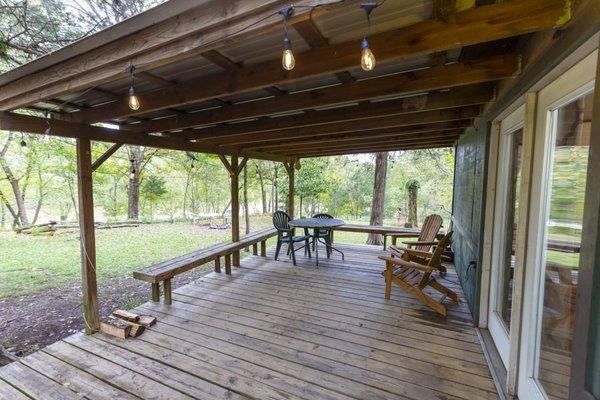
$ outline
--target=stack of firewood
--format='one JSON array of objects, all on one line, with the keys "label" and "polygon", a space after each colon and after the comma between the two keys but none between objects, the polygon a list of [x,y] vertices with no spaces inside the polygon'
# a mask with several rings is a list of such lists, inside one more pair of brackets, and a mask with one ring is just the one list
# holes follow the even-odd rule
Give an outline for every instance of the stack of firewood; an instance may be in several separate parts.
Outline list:
[{"label": "stack of firewood", "polygon": [[101,331],[106,334],[120,338],[125,339],[129,337],[139,337],[145,330],[145,329],[155,324],[157,319],[155,317],[147,315],[140,315],[130,312],[122,310],[114,310],[112,315],[106,318],[101,321]]}]

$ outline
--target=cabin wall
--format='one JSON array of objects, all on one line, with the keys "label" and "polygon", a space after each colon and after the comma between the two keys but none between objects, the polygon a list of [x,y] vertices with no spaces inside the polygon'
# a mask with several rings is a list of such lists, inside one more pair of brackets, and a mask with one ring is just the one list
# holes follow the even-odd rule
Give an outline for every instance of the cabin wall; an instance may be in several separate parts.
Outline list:
[{"label": "cabin wall", "polygon": [[466,300],[476,322],[478,318],[481,268],[480,267],[480,240],[483,236],[483,213],[485,201],[485,191],[486,161],[488,148],[489,124],[485,121],[480,121],[466,132],[457,143],[456,148],[452,227],[454,232],[452,247],[455,255],[455,264],[457,273],[465,295]]}]

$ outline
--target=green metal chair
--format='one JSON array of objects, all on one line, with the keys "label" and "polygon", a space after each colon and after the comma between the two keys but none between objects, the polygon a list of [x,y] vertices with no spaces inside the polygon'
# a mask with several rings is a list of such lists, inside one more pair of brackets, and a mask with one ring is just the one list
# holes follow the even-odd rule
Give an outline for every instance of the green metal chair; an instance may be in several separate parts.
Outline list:
[{"label": "green metal chair", "polygon": [[[283,243],[288,243],[288,255],[291,255],[294,265],[296,265],[296,260],[295,251],[304,247],[305,251],[309,258],[311,258],[310,247],[310,240],[311,236],[307,234],[307,230],[305,228],[305,234],[301,236],[294,235],[294,229],[289,224],[290,219],[291,219],[287,213],[283,211],[276,211],[273,215],[273,222],[274,226],[277,230],[277,243],[276,247],[275,260],[277,260],[279,255],[280,250]],[[298,243],[303,242],[306,244],[298,249],[294,249],[294,243]]]},{"label": "green metal chair", "polygon": [[[331,252],[331,245],[333,241],[333,233],[331,229],[317,229],[316,233],[310,234],[312,241],[312,245],[313,251],[315,250],[317,245],[318,239],[323,239],[326,244],[326,248],[327,258],[330,258]],[[333,219],[334,217],[329,214],[324,213],[315,214],[312,218]]]}]

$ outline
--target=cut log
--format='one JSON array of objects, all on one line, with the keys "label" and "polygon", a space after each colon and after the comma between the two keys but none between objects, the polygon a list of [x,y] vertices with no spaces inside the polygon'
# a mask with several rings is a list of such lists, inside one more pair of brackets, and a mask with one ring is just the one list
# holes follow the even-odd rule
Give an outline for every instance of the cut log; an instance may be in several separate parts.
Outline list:
[{"label": "cut log", "polygon": [[157,318],[152,316],[146,315],[141,315],[139,319],[138,323],[146,327],[150,327],[154,325],[157,321]]},{"label": "cut log", "polygon": [[100,328],[103,333],[119,338],[126,339],[130,334],[133,325],[112,317],[101,321]]},{"label": "cut log", "polygon": [[129,324],[131,327],[129,334],[130,337],[139,337],[145,330],[145,326],[139,324],[133,323],[130,322]]},{"label": "cut log", "polygon": [[114,310],[112,314],[118,318],[129,322],[133,322],[135,323],[139,321],[140,317],[139,315],[123,310]]}]

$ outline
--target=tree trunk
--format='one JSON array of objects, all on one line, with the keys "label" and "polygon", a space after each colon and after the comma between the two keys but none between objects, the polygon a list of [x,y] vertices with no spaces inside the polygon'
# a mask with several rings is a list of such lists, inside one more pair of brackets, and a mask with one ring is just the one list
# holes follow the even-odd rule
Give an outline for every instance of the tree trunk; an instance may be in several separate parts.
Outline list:
[{"label": "tree trunk", "polygon": [[262,203],[262,208],[263,214],[267,214],[268,213],[267,202],[267,196],[265,187],[264,178],[260,167],[261,165],[260,163],[256,163],[255,166],[256,166],[256,170],[259,181],[261,193]]},{"label": "tree trunk", "polygon": [[128,146],[131,165],[130,166],[130,174],[128,186],[128,220],[139,220],[140,192],[140,183],[141,171],[143,166],[144,150],[139,146]]},{"label": "tree trunk", "polygon": [[409,227],[418,227],[417,214],[417,203],[418,185],[415,180],[415,184],[408,185],[408,223]]},{"label": "tree trunk", "polygon": [[279,208],[278,188],[278,167],[277,164],[274,168],[274,177],[273,181],[274,193],[275,197],[274,198],[274,210],[272,211],[277,211]]},{"label": "tree trunk", "polygon": [[11,187],[15,200],[17,217],[15,220],[15,225],[29,225],[29,222],[26,209],[24,197],[18,178],[16,178],[5,158],[6,153],[13,138],[13,134],[9,133],[7,140],[0,153],[0,165]]},{"label": "tree trunk", "polygon": [[245,226],[245,232],[246,234],[250,233],[250,219],[249,215],[248,192],[248,182],[247,163],[245,167],[244,165],[243,184],[244,188],[243,190],[244,204]]},{"label": "tree trunk", "polygon": [[[388,152],[381,152],[376,154],[375,164],[374,183],[373,196],[370,220],[370,225],[377,225],[381,226],[383,223],[385,196],[387,174]],[[383,245],[383,240],[382,235],[378,234],[369,234],[367,241],[367,244],[376,245]]]}]

